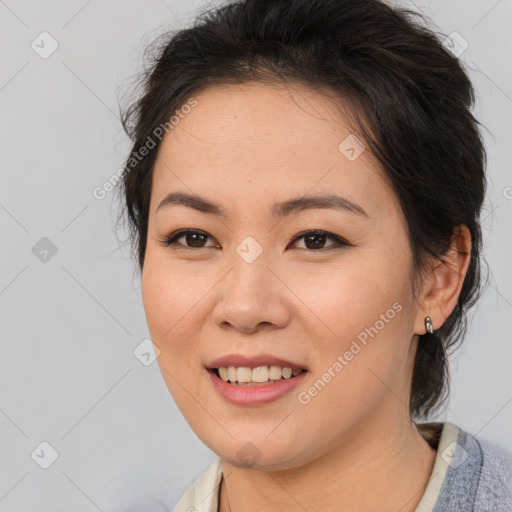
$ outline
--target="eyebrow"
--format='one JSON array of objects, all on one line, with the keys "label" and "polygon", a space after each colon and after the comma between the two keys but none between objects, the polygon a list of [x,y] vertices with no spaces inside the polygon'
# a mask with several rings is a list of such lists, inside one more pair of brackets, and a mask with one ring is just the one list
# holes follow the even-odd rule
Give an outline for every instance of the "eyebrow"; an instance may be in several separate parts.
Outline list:
[{"label": "eyebrow", "polygon": [[[284,217],[294,213],[310,209],[332,209],[350,212],[362,216],[369,217],[365,210],[359,205],[343,197],[332,194],[324,194],[320,195],[306,196],[290,199],[280,203],[276,203],[271,207],[270,212],[273,217]],[[227,217],[227,211],[221,206],[200,196],[179,192],[174,192],[168,194],[159,204],[156,211],[175,205],[183,205],[204,213],[223,217]]]}]

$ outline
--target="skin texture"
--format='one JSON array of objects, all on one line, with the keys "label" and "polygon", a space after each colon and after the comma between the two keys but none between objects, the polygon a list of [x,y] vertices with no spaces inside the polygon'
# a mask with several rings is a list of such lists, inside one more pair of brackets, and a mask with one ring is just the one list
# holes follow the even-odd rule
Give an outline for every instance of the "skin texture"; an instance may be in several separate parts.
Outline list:
[{"label": "skin texture", "polygon": [[[413,511],[422,497],[436,455],[409,419],[408,401],[417,335],[425,332],[424,317],[430,314],[437,329],[454,308],[469,261],[469,232],[462,228],[445,263],[434,264],[414,298],[411,279],[412,264],[405,219],[397,198],[379,166],[368,150],[351,162],[337,147],[352,132],[339,115],[333,98],[297,85],[292,87],[251,84],[209,88],[195,96],[199,103],[162,140],[154,171],[145,262],[142,274],[142,296],[152,340],[160,349],[159,363],[164,379],[182,413],[200,439],[222,459],[224,479],[219,495],[221,511],[297,510],[378,511]],[[249,355],[268,353],[296,362],[309,371],[299,388],[267,405],[242,407],[226,402],[213,386],[205,366],[215,358],[231,353]],[[397,303],[401,309],[307,405],[299,402],[298,393],[309,389],[350,347],[353,340]],[[309,209],[281,218],[271,217],[270,208],[275,202],[320,193],[335,193],[361,206],[368,216],[332,209]],[[228,216],[223,218],[180,205],[155,210],[169,192],[182,192],[201,196],[224,207]],[[292,241],[300,231],[319,229],[340,237],[352,244],[339,247],[327,238],[321,251],[302,238]],[[248,264],[235,250],[247,236],[254,238],[264,251],[254,262]],[[208,234],[194,247],[194,239],[183,237],[172,247],[161,242],[172,233],[183,228],[195,228]],[[255,466],[246,468],[236,454],[248,442],[254,443],[261,455]]]}]

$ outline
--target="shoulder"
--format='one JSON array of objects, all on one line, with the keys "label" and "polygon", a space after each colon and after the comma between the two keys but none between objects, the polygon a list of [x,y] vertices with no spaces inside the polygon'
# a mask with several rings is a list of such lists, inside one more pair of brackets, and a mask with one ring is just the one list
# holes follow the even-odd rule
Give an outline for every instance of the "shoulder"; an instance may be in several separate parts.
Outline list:
[{"label": "shoulder", "polygon": [[[472,510],[480,512],[512,512],[512,452],[488,440],[472,434],[456,426],[457,430],[456,440],[438,456],[446,461],[448,465],[447,471],[435,510],[446,512],[462,510]],[[449,427],[453,429],[453,424],[445,423]]]},{"label": "shoulder", "polygon": [[484,505],[489,502],[502,503],[509,508],[497,508],[488,510],[512,510],[512,452],[509,451],[490,441],[483,439],[474,438],[479,445],[481,450],[483,459],[479,482],[477,497],[476,508],[480,510],[484,510]]},{"label": "shoulder", "polygon": [[185,492],[174,507],[173,512],[216,512],[218,508],[218,493],[222,477],[222,466],[220,457],[216,457],[214,461],[207,468]]}]

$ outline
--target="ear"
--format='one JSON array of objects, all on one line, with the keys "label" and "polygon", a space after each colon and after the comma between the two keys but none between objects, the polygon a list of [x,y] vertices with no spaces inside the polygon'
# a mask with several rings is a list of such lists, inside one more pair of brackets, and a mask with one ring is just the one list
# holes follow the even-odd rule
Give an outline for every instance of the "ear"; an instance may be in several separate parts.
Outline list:
[{"label": "ear", "polygon": [[460,225],[455,228],[450,249],[447,254],[443,256],[443,261],[437,261],[423,285],[423,289],[418,301],[420,306],[413,331],[417,334],[425,334],[426,330],[424,321],[426,316],[430,316],[435,330],[442,326],[455,307],[469,266],[471,253],[471,235],[466,225]]}]

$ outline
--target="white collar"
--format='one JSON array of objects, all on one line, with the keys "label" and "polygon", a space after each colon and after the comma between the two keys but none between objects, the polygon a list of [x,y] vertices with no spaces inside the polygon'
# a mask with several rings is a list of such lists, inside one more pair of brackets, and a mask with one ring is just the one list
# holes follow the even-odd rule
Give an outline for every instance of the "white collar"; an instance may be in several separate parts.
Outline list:
[{"label": "white collar", "polygon": [[[218,502],[219,490],[222,478],[222,469],[221,460],[218,456],[210,465],[184,493],[174,508],[173,512],[218,512]],[[432,472],[423,496],[414,512],[431,512],[437,499],[446,475],[447,470],[454,455],[457,444],[459,428],[452,423],[444,422],[442,431]]]}]

